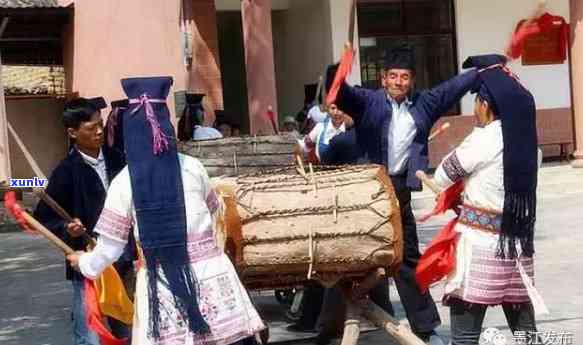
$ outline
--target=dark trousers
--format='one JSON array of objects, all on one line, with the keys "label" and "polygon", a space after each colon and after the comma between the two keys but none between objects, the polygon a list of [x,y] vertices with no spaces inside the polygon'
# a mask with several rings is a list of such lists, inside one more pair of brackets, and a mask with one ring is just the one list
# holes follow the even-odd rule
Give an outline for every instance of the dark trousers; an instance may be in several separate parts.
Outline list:
[{"label": "dark trousers", "polygon": [[316,328],[316,324],[318,320],[324,299],[324,295],[325,289],[320,285],[316,283],[314,284],[306,285],[301,305],[302,315],[298,323],[305,329],[312,329]]},{"label": "dark trousers", "polygon": [[[435,303],[429,292],[425,294],[421,294],[418,287],[415,276],[415,271],[418,261],[421,256],[419,248],[416,224],[411,205],[411,191],[406,185],[406,174],[398,176],[390,176],[398,199],[400,204],[403,233],[404,248],[403,255],[403,262],[398,273],[394,278],[401,302],[403,305],[409,322],[414,333],[423,338],[433,331],[441,322]],[[385,279],[371,291],[370,296],[372,300],[390,314],[393,315],[393,308],[390,301],[389,292],[388,279]]]},{"label": "dark trousers", "polygon": [[[482,330],[482,325],[488,305],[471,304],[455,299],[450,302],[451,331],[452,337],[452,345],[471,345],[478,344]],[[528,340],[524,343],[531,344],[539,344],[538,340],[531,338],[536,336],[536,330],[534,312],[532,304],[528,303],[522,304],[503,304],[502,307],[506,317],[509,327],[513,333],[517,331],[524,331]]]}]

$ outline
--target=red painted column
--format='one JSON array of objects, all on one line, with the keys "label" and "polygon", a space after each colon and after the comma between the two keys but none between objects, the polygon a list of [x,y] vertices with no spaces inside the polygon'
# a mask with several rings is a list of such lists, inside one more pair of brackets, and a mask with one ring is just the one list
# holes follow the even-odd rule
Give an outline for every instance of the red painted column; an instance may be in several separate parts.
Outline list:
[{"label": "red painted column", "polygon": [[267,109],[270,105],[277,115],[277,101],[273,45],[271,15],[271,0],[242,0],[242,17],[245,54],[246,74],[251,134],[265,135],[273,134],[273,129],[266,116]]},{"label": "red painted column", "polygon": [[575,153],[574,151],[575,160],[571,163],[575,167],[583,167],[583,1],[579,0],[571,0],[570,4],[571,44],[571,70],[573,102],[575,140]]},{"label": "red painted column", "polygon": [[206,109],[205,123],[210,124],[214,123],[214,110],[219,109],[223,110],[223,97],[220,64],[217,25],[217,17],[215,4],[215,0],[188,0],[184,2],[185,19],[187,20],[188,29],[192,34],[192,48],[193,58],[192,65],[187,71],[186,89],[192,92],[206,94],[204,101],[205,111]]}]

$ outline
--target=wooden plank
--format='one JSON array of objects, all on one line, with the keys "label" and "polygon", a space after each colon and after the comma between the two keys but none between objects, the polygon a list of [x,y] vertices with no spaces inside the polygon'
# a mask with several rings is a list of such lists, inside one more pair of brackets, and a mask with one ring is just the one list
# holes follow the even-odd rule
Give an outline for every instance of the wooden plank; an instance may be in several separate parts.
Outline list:
[{"label": "wooden plank", "polygon": [[10,155],[8,139],[7,118],[5,103],[4,92],[2,78],[2,60],[0,55],[0,184],[1,184],[9,179],[11,174],[11,170]]}]

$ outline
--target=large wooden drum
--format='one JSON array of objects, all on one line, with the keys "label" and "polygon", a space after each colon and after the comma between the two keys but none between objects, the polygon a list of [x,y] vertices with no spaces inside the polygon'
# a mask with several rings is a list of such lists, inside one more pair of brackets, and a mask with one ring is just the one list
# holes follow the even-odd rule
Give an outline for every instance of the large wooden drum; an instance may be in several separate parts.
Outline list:
[{"label": "large wooden drum", "polygon": [[287,287],[305,283],[309,279],[319,280],[326,285],[331,285],[339,279],[348,277],[361,278],[375,268],[386,267],[393,272],[401,262],[402,250],[402,234],[399,207],[392,185],[382,166],[368,165],[337,168],[323,168],[301,175],[295,168],[283,169],[271,173],[243,176],[228,181],[223,179],[217,188],[225,205],[222,221],[226,250],[231,256],[244,284],[250,289]]},{"label": "large wooden drum", "polygon": [[274,136],[234,137],[221,139],[198,141],[178,142],[178,151],[199,159],[211,177],[220,176],[235,176],[290,166],[294,162],[293,152],[297,142],[295,137],[289,134]]}]

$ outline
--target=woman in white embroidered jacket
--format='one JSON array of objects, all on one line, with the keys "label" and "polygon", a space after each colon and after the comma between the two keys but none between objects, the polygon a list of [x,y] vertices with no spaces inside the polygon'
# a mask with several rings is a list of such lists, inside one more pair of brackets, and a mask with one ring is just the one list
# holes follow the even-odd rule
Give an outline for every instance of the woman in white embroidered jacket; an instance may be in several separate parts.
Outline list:
[{"label": "woman in white embroidered jacket", "polygon": [[140,260],[137,275],[132,343],[142,345],[208,344],[217,345],[240,344],[253,342],[253,336],[265,327],[244,289],[230,260],[218,246],[213,233],[211,216],[220,205],[203,166],[194,158],[177,153],[168,111],[165,102],[172,80],[168,77],[124,79],[122,83],[132,106],[124,124],[124,131],[128,164],[111,183],[102,213],[94,231],[101,235],[93,252],[69,255],[68,259],[88,279],[96,279],[102,271],[120,256],[132,229],[139,246]]},{"label": "woman in white embroidered jacket", "polygon": [[[544,309],[544,304],[532,284],[534,275],[533,260],[533,238],[536,207],[536,192],[537,158],[535,112],[534,101],[531,95],[503,65],[483,72],[474,90],[477,94],[475,104],[475,113],[478,125],[462,144],[446,157],[436,170],[434,178],[435,183],[444,189],[463,179],[464,188],[458,221],[454,229],[457,234],[457,243],[455,249],[455,267],[446,278],[444,301],[450,308],[452,345],[478,344],[484,315],[488,306],[502,305],[510,328],[514,332],[536,332],[534,309],[539,307]],[[463,67],[470,67],[477,62],[469,58]]]}]

